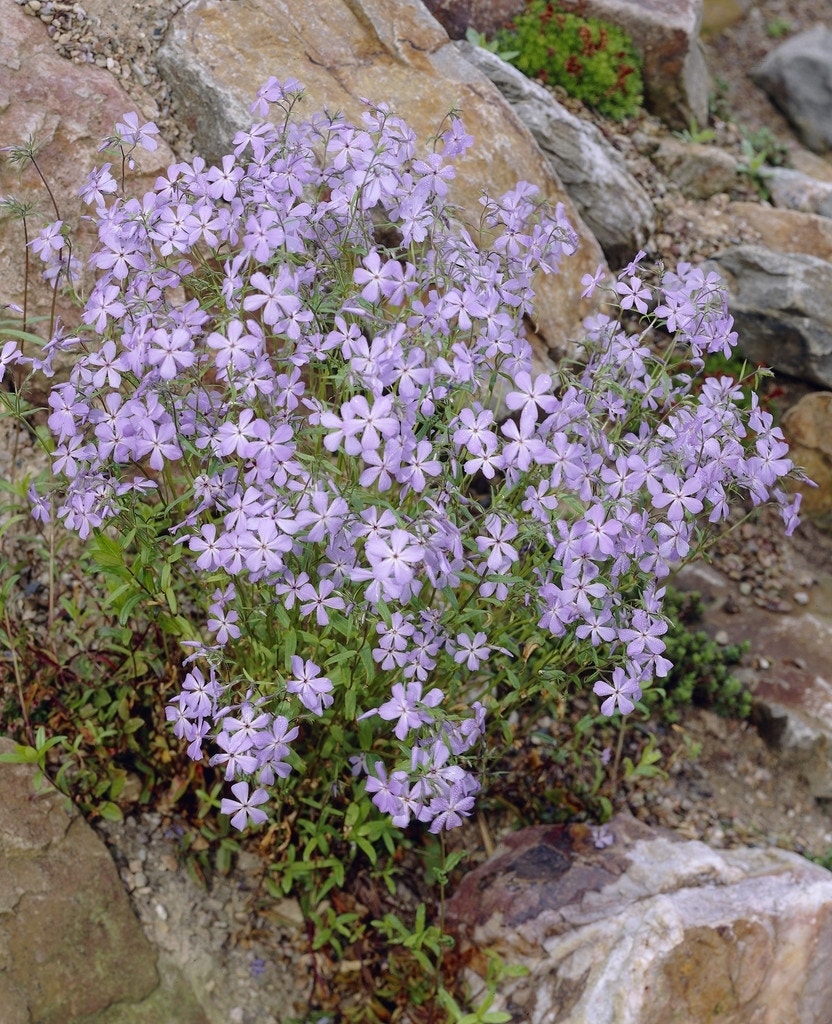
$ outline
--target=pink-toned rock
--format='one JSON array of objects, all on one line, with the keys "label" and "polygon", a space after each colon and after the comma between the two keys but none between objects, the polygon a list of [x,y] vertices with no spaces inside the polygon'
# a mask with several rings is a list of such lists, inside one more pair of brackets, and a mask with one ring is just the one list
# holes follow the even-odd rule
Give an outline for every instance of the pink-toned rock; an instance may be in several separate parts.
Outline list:
[{"label": "pink-toned rock", "polygon": [[452,39],[465,39],[466,30],[470,27],[490,38],[500,29],[510,23],[514,16],[522,11],[526,5],[526,0],[424,0],[425,6],[444,28]]},{"label": "pink-toned rock", "polygon": [[733,590],[725,576],[712,567],[697,563],[682,569],[675,584],[685,590],[695,590],[702,596],[704,609],[702,628],[713,637],[722,632],[728,643],[750,642],[749,667],[737,671],[754,696],[753,719],[766,740],[779,751],[784,762],[802,774],[816,799],[832,800],[832,674],[828,655],[832,647],[832,578],[816,570],[817,584],[806,597],[809,603],[806,609],[785,614],[750,605],[733,605],[731,615],[724,614],[725,601]]},{"label": "pink-toned rock", "polygon": [[498,195],[514,186],[519,178],[535,183],[549,200],[564,201],[570,218],[583,239],[578,255],[564,262],[560,275],[539,280],[536,314],[549,349],[562,352],[579,331],[580,320],[591,310],[580,298],[580,277],[604,261],[598,244],[580,220],[531,135],[493,85],[458,53],[445,32],[417,0],[321,0],[312,6],[303,0],[253,0],[241,5],[220,0],[198,0],[175,15],[157,60],[201,153],[213,162],[226,152],[236,131],[252,123],[249,108],[257,88],[271,76],[298,79],[307,89],[299,114],[308,116],[324,107],[357,121],[365,109],[362,97],[387,104],[410,124],[423,145],[434,136],[451,108],[458,108],[476,144],[458,164],[450,198],[476,223],[483,189]]},{"label": "pink-toned rock", "polygon": [[[5,146],[20,145],[33,136],[39,146],[38,162],[56,197],[61,217],[76,233],[86,209],[77,194],[89,171],[109,159],[98,151],[102,139],[112,134],[117,120],[137,106],[110,73],[92,66],[78,66],[57,55],[44,23],[28,15],[11,0],[0,0],[0,138]],[[0,195],[36,203],[29,225],[30,237],[56,216],[45,190],[31,166],[21,175],[5,158],[0,163]],[[3,284],[0,302],[23,302],[23,235],[20,223],[4,216],[0,221],[0,278]],[[173,160],[171,152],[162,142],[154,153],[137,153],[138,176],[133,179],[140,195]],[[41,283],[30,295],[35,316],[49,312],[49,296]],[[63,302],[59,310],[65,322],[77,323],[77,310]],[[94,238],[88,226],[77,235],[81,243],[76,253]],[[33,273],[39,276],[39,260],[33,258]],[[142,113],[149,119],[155,111],[150,107]]]},{"label": "pink-toned rock", "polygon": [[678,840],[622,814],[600,830],[583,825],[531,827],[508,837],[489,861],[468,875],[448,903],[447,920],[458,936],[457,953],[473,986],[481,989],[489,952],[496,952],[504,964],[525,966],[527,977],[505,979],[492,1006],[531,1024],[736,1024],[823,1024],[832,1005],[832,975],[827,968],[832,951],[832,874],[795,854],[776,849],[714,850],[700,842]]},{"label": "pink-toned rock", "polygon": [[692,118],[700,125],[707,124],[708,110],[709,76],[699,40],[702,15],[702,0],[561,0],[561,8],[608,21],[627,31],[643,61],[645,106],[673,127],[688,128]]}]

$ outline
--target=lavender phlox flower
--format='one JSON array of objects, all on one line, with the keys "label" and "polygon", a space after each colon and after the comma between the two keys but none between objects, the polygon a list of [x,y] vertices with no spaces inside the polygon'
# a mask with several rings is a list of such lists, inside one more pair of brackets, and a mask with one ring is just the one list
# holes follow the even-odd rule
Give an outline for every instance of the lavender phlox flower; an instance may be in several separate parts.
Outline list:
[{"label": "lavender phlox flower", "polygon": [[15,364],[20,361],[21,353],[19,342],[15,340],[10,340],[5,342],[0,353],[0,383],[4,379],[7,367]]},{"label": "lavender phlox flower", "polygon": [[105,202],[105,195],[115,193],[118,189],[118,185],[110,172],[112,164],[108,162],[90,172],[84,185],[79,190],[79,195],[88,206],[94,203],[97,207],[102,207]]},{"label": "lavender phlox flower", "polygon": [[66,241],[62,233],[63,221],[57,220],[44,227],[29,243],[30,248],[45,262],[49,260],[53,254],[58,252],[66,245]]},{"label": "lavender phlox flower", "polygon": [[652,299],[651,291],[645,287],[641,279],[635,276],[629,276],[626,282],[621,280],[615,284],[614,289],[621,297],[619,301],[622,309],[629,309],[634,308],[641,313],[647,313],[648,307],[647,303]]},{"label": "lavender phlox flower", "polygon": [[683,519],[687,513],[695,514],[703,510],[703,504],[699,496],[701,492],[701,480],[697,473],[683,480],[676,474],[667,472],[662,475],[660,480],[648,477],[646,481],[653,507],[659,509],[667,509],[666,516],[671,523]]},{"label": "lavender phlox flower", "polygon": [[183,680],[181,697],[186,706],[191,717],[198,718],[209,717],[215,713],[222,691],[213,674],[209,673],[208,680],[197,666],[190,669]]},{"label": "lavender phlox flower", "polygon": [[626,646],[627,654],[632,657],[648,652],[652,654],[661,654],[665,649],[665,643],[659,638],[667,632],[668,627],[667,622],[663,619],[648,615],[643,609],[636,609],[633,613],[630,627],[619,628],[618,637]]},{"label": "lavender phlox flower", "polygon": [[474,795],[479,788],[479,783],[466,776],[466,781],[452,783],[446,792],[433,798],[428,809],[434,818],[430,826],[430,832],[435,834],[443,830],[448,830],[462,825],[464,818],[470,815],[474,806]]},{"label": "lavender phlox flower", "polygon": [[304,706],[315,715],[322,716],[324,709],[332,706],[333,700],[331,693],[334,686],[328,677],[319,675],[320,671],[319,667],[310,660],[305,660],[294,654],[291,659],[291,670],[293,674],[286,682],[287,692],[297,695]]},{"label": "lavender phlox flower", "polygon": [[176,738],[191,740],[193,735],[193,715],[183,693],[168,702],[165,708],[165,719],[173,725],[173,733]]},{"label": "lavender phlox flower", "polygon": [[244,830],[248,824],[258,825],[264,823],[267,819],[267,815],[260,806],[268,801],[267,791],[257,788],[249,795],[249,783],[242,781],[231,786],[231,790],[234,795],[234,799],[225,797],[221,800],[220,812],[229,816],[233,827],[240,831]]},{"label": "lavender phlox flower", "polygon": [[382,761],[375,761],[373,774],[368,771],[365,786],[367,792],[372,795],[372,802],[381,812],[396,817],[404,812],[403,796],[407,791],[407,774],[402,771],[395,771],[388,777],[386,769]]},{"label": "lavender phlox flower", "polygon": [[290,728],[288,719],[282,715],[277,715],[272,718],[267,729],[260,730],[255,739],[260,767],[259,774],[260,780],[265,784],[272,784],[264,779],[264,774],[270,772],[282,778],[286,778],[291,772],[291,764],[284,760],[290,752],[290,745],[297,737],[300,731],[297,726]]},{"label": "lavender phlox flower", "polygon": [[593,273],[584,274],[581,279],[581,284],[583,287],[581,294],[581,298],[590,298],[593,294],[595,289],[598,285],[605,277],[605,269],[604,264],[599,264]]},{"label": "lavender phlox flower", "polygon": [[222,752],[210,756],[209,765],[213,767],[220,765],[224,766],[224,777],[226,781],[231,781],[239,775],[252,775],[258,767],[258,758],[245,750],[238,750],[235,746],[235,737],[233,733],[221,729],[214,737],[214,741]]},{"label": "lavender phlox flower", "polygon": [[299,590],[299,600],[307,603],[300,605],[301,614],[308,616],[315,612],[317,624],[322,627],[329,624],[329,609],[344,610],[346,606],[344,599],[337,593],[335,583],[329,579],[321,579],[316,589],[311,583],[307,583]]},{"label": "lavender phlox flower", "polygon": [[641,698],[641,687],[637,681],[626,676],[623,668],[617,667],[613,669],[611,681],[599,680],[594,684],[593,692],[605,698],[601,705],[601,713],[609,716],[613,714],[617,708],[623,714],[629,714],[635,709],[635,702]]},{"label": "lavender phlox flower", "polygon": [[458,664],[464,663],[470,671],[474,671],[487,661],[490,649],[487,643],[486,633],[479,631],[472,636],[465,632],[457,634],[451,651],[454,661]]},{"label": "lavender phlox flower", "polygon": [[268,726],[272,718],[267,712],[259,712],[254,704],[246,699],[240,706],[237,716],[228,715],[222,719],[222,728],[232,736],[228,749],[235,753],[248,751],[256,746],[260,732]]},{"label": "lavender phlox flower", "polygon": [[117,141],[131,145],[140,145],[149,152],[157,149],[158,144],[154,136],[159,135],[159,128],[152,122],[146,122],[140,125],[138,114],[134,112],[129,112],[123,115],[122,120],[116,124]]},{"label": "lavender phlox flower", "polygon": [[421,681],[414,681],[406,684],[396,683],[392,687],[390,700],[376,708],[364,713],[361,717],[365,718],[376,714],[386,721],[397,720],[394,732],[398,740],[404,740],[409,732],[431,722],[433,718],[428,709],[436,707],[445,697],[440,689],[434,687],[423,698]]}]

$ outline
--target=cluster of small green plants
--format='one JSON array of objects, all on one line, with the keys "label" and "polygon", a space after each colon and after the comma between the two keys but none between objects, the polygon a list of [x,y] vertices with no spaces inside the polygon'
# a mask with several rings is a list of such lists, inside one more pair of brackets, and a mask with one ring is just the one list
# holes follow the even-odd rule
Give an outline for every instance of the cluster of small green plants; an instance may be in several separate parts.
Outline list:
[{"label": "cluster of small green plants", "polygon": [[563,8],[550,0],[529,0],[525,8],[489,42],[476,32],[469,33],[468,40],[489,49],[514,64],[529,77],[539,79],[547,85],[561,87],[568,94],[608,117],[619,120],[636,115],[641,110],[643,97],[642,62],[628,34],[616,25]]},{"label": "cluster of small green plants", "polygon": [[[583,277],[584,296],[602,298],[571,358],[543,373],[534,369],[527,333],[537,275],[556,273],[578,244],[561,207],[548,208],[526,182],[466,213],[450,203],[456,167],[474,142],[455,113],[424,143],[388,107],[368,105],[359,124],[325,113],[299,118],[300,84],[270,79],[256,95],[252,125],[218,164],[175,162],[142,197],[130,194],[130,170],[156,143],[157,127],[126,114],[79,191],[99,234],[85,279],[55,197],[48,218],[10,197],[1,202],[25,236],[27,283],[0,326],[0,396],[23,441],[40,445],[51,468],[6,481],[0,599],[4,728],[18,731],[17,759],[34,763],[89,814],[118,820],[125,806],[152,805],[189,820],[181,854],[194,871],[226,870],[251,829],[269,862],[263,888],[270,897],[297,896],[307,921],[318,1005],[336,1000],[341,1020],[500,1023],[511,1019],[493,1003],[508,966],[493,962],[483,998],[467,1003],[444,914],[445,891],[501,806],[521,821],[609,817],[620,777],[636,781],[661,771],[658,722],[698,698],[730,711],[746,709],[717,649],[686,641],[668,584],[673,569],[708,548],[736,503],[779,506],[787,532],[795,528],[799,503],[784,486],[794,472],[781,432],[755,395],[730,376],[704,374],[710,355],[731,356],[737,340],[719,279],[691,265],[651,266],[641,252],[611,280],[603,266]],[[72,329],[29,312],[38,287],[75,297],[81,313]],[[519,759],[534,755],[540,782],[506,798]],[[542,717],[558,724],[559,741],[532,747],[530,735]],[[10,153],[30,175],[41,171],[32,141]],[[335,963],[360,962],[349,993]]]}]

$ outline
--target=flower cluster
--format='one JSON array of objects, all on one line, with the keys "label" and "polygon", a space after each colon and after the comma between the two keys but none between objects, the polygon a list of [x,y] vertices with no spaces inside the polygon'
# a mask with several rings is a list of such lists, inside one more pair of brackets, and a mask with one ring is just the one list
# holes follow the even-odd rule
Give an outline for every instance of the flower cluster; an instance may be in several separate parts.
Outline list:
[{"label": "flower cluster", "polygon": [[[725,377],[692,384],[706,354],[730,351],[736,340],[718,279],[686,264],[652,281],[639,255],[612,286],[609,312],[589,319],[584,354],[574,366],[536,373],[523,323],[532,311],[534,274],[554,272],[578,244],[562,210],[540,206],[529,183],[483,202],[480,223],[467,225],[446,199],[455,164],[473,141],[456,118],[425,153],[406,124],[382,106],[368,108],[359,126],[325,113],[299,124],[291,114],[300,86],[269,80],[252,110],[263,119],[275,103],[285,115],[240,133],[221,164],[177,163],[142,198],[127,198],[106,164],[92,173],[81,192],[98,222],[97,281],[82,316],[88,330],[50,345],[78,352],[71,378],[51,390],[48,421],[55,438],[54,469],[64,480],[56,515],[83,537],[121,523],[149,503],[164,510],[160,545],[184,545],[204,586],[207,641],[195,640],[181,689],[167,715],[195,760],[207,749],[232,786],[223,808],[237,828],[265,820],[266,789],[292,776],[317,719],[351,753],[344,774],[362,778],[374,804],[402,827],[415,818],[436,831],[457,826],[473,807],[487,710],[561,663],[578,666],[603,700],[603,713],[630,712],[649,680],[666,675],[661,581],[727,513],[731,497],[778,501],[791,528],[797,510],[777,484],[791,469],[782,435],[759,406],[743,411],[741,389]],[[120,144],[155,146],[153,127],[131,117],[118,127]],[[36,252],[52,260],[60,235],[55,225],[38,238]],[[643,315],[637,330],[622,327],[622,310]],[[6,345],[1,367],[24,357]],[[588,295],[604,275],[584,279]]]}]

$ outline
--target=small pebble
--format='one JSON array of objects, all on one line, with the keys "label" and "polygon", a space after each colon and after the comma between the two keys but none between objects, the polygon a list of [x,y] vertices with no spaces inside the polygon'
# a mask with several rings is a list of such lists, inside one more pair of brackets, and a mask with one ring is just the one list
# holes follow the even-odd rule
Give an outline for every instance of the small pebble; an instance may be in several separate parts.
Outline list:
[{"label": "small pebble", "polygon": [[803,606],[807,605],[809,602],[809,598],[808,594],[804,591],[798,591],[793,594],[793,599],[796,604]]},{"label": "small pebble", "polygon": [[154,907],[155,912],[157,917],[162,921],[167,921],[168,917],[168,912],[164,905],[160,903],[156,903]]},{"label": "small pebble", "polygon": [[728,634],[724,630],[720,630],[715,634],[714,639],[715,643],[721,646],[725,646],[729,644],[730,640]]}]

